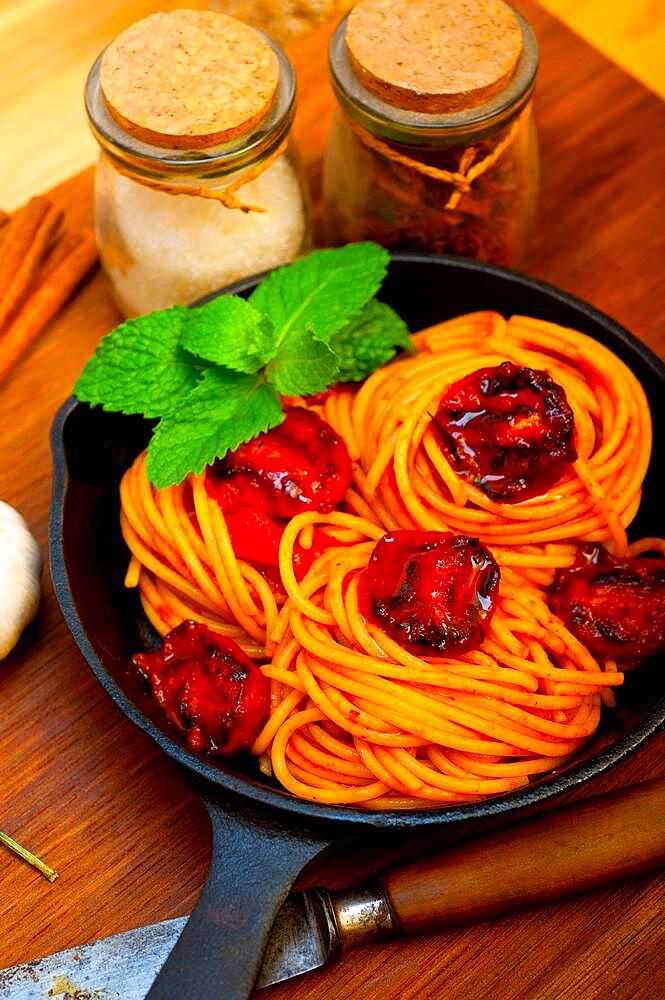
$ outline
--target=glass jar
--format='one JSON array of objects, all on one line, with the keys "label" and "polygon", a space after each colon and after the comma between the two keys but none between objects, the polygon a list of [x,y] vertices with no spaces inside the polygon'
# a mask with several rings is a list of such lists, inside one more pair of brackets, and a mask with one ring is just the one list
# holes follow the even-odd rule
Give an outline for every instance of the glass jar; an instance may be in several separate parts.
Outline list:
[{"label": "glass jar", "polygon": [[99,79],[104,53],[94,63],[87,81],[85,99],[90,125],[101,149],[95,176],[95,218],[100,257],[116,302],[125,315],[135,315],[181,303],[186,304],[242,278],[291,261],[312,244],[308,197],[298,157],[288,134],[293,120],[296,87],[293,67],[281,49],[260,32],[278,59],[279,74],[274,97],[266,113],[239,136],[210,148],[177,148],[147,141],[124,126],[112,112]]},{"label": "glass jar", "polygon": [[[358,77],[346,40],[348,16],[341,22],[330,44],[330,65],[333,84],[339,104],[330,131],[324,162],[324,231],[326,241],[333,245],[370,238],[392,249],[415,250],[462,255],[512,266],[523,258],[536,207],[538,188],[537,140],[531,110],[531,98],[538,66],[538,46],[533,32],[521,16],[513,11],[522,35],[521,53],[513,74],[494,96],[475,106],[437,114],[396,106],[371,91]],[[410,53],[406,47],[403,58],[406,64]]]}]

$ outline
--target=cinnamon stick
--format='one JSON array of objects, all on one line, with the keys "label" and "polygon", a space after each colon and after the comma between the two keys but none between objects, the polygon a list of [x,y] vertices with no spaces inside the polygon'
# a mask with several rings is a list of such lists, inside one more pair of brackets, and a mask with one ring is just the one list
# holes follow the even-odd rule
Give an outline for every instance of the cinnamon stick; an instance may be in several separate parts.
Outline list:
[{"label": "cinnamon stick", "polygon": [[91,270],[97,259],[96,241],[93,230],[84,230],[66,255],[51,268],[49,272],[29,296],[20,311],[0,334],[0,384],[2,382],[49,321],[56,315],[85,276]]},{"label": "cinnamon stick", "polygon": [[0,259],[0,303],[4,301],[5,296],[11,285],[35,237],[36,232],[51,206],[47,199],[40,197],[34,197],[28,203],[17,210],[10,218],[3,231],[3,253]]},{"label": "cinnamon stick", "polygon": [[[44,207],[40,198],[38,204],[34,206],[35,199],[25,207],[26,211],[21,210],[16,213],[17,223],[12,232],[12,222],[9,223],[3,242],[3,265],[7,260],[16,262],[16,268],[5,289],[1,292],[2,282],[0,278],[0,329],[18,308],[36,277],[53,236],[61,222],[63,213],[46,202]],[[34,218],[44,211],[36,226],[33,226]],[[31,213],[27,211],[33,205]]]},{"label": "cinnamon stick", "polygon": [[61,262],[68,257],[71,252],[81,241],[82,233],[80,230],[69,230],[61,233],[52,244],[47,254],[42,263],[38,278],[40,284],[44,282]]}]

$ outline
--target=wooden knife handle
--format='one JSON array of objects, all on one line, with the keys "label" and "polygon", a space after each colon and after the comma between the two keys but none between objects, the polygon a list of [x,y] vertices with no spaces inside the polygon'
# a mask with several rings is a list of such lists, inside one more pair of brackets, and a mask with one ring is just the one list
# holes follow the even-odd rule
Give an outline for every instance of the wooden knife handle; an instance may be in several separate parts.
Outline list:
[{"label": "wooden knife handle", "polygon": [[391,870],[381,880],[400,932],[417,933],[449,927],[579,893],[665,865],[665,777],[573,804],[501,831]]}]

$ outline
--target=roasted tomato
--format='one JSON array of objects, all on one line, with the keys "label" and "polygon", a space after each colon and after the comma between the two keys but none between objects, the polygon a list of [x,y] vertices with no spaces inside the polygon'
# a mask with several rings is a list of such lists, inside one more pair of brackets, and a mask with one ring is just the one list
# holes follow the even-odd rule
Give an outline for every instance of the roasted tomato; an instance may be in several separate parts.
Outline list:
[{"label": "roasted tomato", "polygon": [[[328,513],[340,503],[351,481],[351,464],[346,445],[316,413],[300,408],[292,408],[280,426],[258,436],[209,468],[206,477],[206,491],[216,499],[224,513],[234,550],[239,557],[268,570],[277,570],[280,542],[286,522],[290,517],[308,510]],[[315,557],[331,542],[326,534],[316,529],[312,550],[296,549],[296,572],[300,579]]]},{"label": "roasted tomato", "polygon": [[153,694],[171,722],[186,733],[189,746],[195,751],[227,756],[250,748],[268,716],[270,699],[269,682],[235,642],[189,619],[178,626],[164,638],[161,648],[133,656],[132,662],[150,685]]},{"label": "roasted tomato", "polygon": [[243,507],[239,511],[225,511],[225,519],[235,554],[240,559],[254,563],[259,566],[278,566],[279,548],[285,524],[270,517],[261,511]]},{"label": "roasted tomato", "polygon": [[601,546],[589,546],[581,551],[574,566],[557,574],[550,601],[552,608],[577,638],[599,659],[616,659],[628,665],[635,665],[645,659],[665,650],[665,559],[648,557],[617,559]]},{"label": "roasted tomato", "polygon": [[[237,558],[251,562],[260,567],[277,567],[279,560],[279,549],[285,525],[284,521],[272,519],[261,513],[247,509],[225,514],[225,519]],[[294,548],[294,566],[297,578],[302,579],[316,557],[329,547],[338,543],[323,531],[315,527],[311,547],[305,550],[297,542]]]},{"label": "roasted tomato", "polygon": [[545,372],[505,362],[499,366],[480,369],[451,385],[442,399],[432,423],[457,472],[485,492],[490,498],[504,502],[518,502],[543,493],[558,480],[577,456],[573,440],[574,416],[563,389]]},{"label": "roasted tomato", "polygon": [[261,512],[272,518],[286,519],[308,510],[328,512],[334,509],[343,498],[351,480],[351,464],[346,446],[329,425],[315,413],[301,408],[292,408],[280,426],[261,434],[215,463],[208,471],[206,483],[209,494],[215,497],[225,513],[247,508]]},{"label": "roasted tomato", "polygon": [[483,638],[483,626],[492,615],[501,572],[491,553],[480,545],[477,539],[448,533],[404,530],[385,535],[376,545],[360,584],[361,609],[368,618],[406,649],[420,655],[435,655],[469,650],[479,646]]}]

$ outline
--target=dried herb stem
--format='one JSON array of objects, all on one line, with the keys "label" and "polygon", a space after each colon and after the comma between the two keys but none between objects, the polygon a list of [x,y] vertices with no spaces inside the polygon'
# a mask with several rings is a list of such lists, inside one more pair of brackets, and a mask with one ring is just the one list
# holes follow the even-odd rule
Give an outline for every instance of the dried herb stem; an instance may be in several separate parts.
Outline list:
[{"label": "dried herb stem", "polygon": [[12,838],[6,834],[0,831],[0,842],[28,863],[37,869],[49,882],[53,882],[58,878],[58,874],[49,866],[39,858],[23,847]]}]

